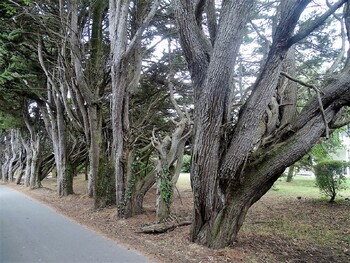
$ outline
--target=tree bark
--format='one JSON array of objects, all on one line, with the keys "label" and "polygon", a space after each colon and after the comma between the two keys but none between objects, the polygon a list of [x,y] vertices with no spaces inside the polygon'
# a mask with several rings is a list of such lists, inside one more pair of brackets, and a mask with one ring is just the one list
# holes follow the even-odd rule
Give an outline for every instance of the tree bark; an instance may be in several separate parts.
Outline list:
[{"label": "tree bark", "polygon": [[32,154],[32,157],[30,169],[30,175],[29,188],[32,189],[36,189],[41,187],[41,183],[39,177],[40,162],[41,148],[41,142],[40,144],[41,139],[39,135],[37,133],[35,136],[31,138],[30,143],[31,150]]},{"label": "tree bark", "polygon": [[3,182],[8,182],[9,176],[9,169],[10,159],[10,155],[11,147],[10,142],[5,136],[5,144],[4,159],[5,159],[1,167],[2,173],[2,178]]},{"label": "tree bark", "polygon": [[[281,110],[285,125],[281,126],[274,114],[280,113],[277,99],[272,100],[279,86],[280,75],[291,47],[319,26],[330,15],[346,1],[339,1],[322,15],[295,33],[295,28],[302,12],[311,1],[307,0],[293,1],[281,1],[278,21],[273,36],[273,41],[265,63],[264,63],[247,99],[237,115],[237,119],[226,119],[230,93],[229,89],[239,48],[254,1],[224,1],[220,13],[220,17],[214,46],[209,45],[201,26],[201,10],[192,2],[181,0],[174,0],[175,15],[180,31],[180,39],[189,67],[195,91],[194,128],[195,132],[193,141],[191,175],[194,197],[194,222],[192,226],[191,240],[210,247],[217,248],[232,245],[243,222],[249,207],[263,196],[280,176],[286,168],[302,157],[316,142],[325,130],[325,124],[316,97],[310,102],[296,118],[294,108],[291,115]],[[349,103],[350,99],[349,93],[345,88],[350,79],[348,70],[331,83],[325,84],[322,102],[325,107],[325,115],[328,122],[335,118],[340,109]],[[268,137],[259,138],[257,131],[267,109],[271,110],[267,130]],[[295,97],[288,95],[292,102]],[[261,139],[261,144],[255,143]]]},{"label": "tree bark", "polygon": [[10,145],[11,143],[11,154],[12,156],[9,162],[8,173],[8,180],[13,183],[15,170],[14,168],[15,162],[18,157],[17,158],[17,154],[19,150],[18,138],[19,136],[19,130],[12,129],[11,132]]},{"label": "tree bark", "polygon": [[[16,184],[19,185],[21,183],[23,175],[24,175],[25,169],[25,162],[26,158],[25,155],[25,151],[24,146],[23,146],[20,153],[19,160],[20,164],[19,165],[19,170],[18,174],[16,178]],[[21,137],[20,135],[20,139],[21,141]]]},{"label": "tree bark", "polygon": [[[142,35],[145,29],[148,25],[155,14],[160,2],[155,0],[150,6],[150,10],[144,17],[129,41],[128,37],[127,28],[130,0],[122,1],[109,0],[109,36],[111,49],[110,53],[111,63],[112,112],[112,127],[113,131],[112,154],[112,162],[111,164],[114,169],[116,188],[116,200],[119,217],[125,217],[125,191],[128,184],[127,180],[132,177],[127,174],[128,170],[128,156],[130,144],[123,139],[130,135],[129,132],[130,125],[129,120],[129,92],[134,89],[129,87],[129,80],[138,79],[126,70],[130,64],[130,57],[138,46],[141,40]],[[134,65],[130,68],[138,68],[139,65]],[[131,81],[131,83],[136,83],[136,81]]]},{"label": "tree bark", "polygon": [[25,151],[25,156],[26,154],[25,163],[24,180],[24,185],[27,187],[29,187],[30,183],[30,179],[31,173],[30,175],[31,168],[32,156],[32,152],[30,146],[25,140],[26,139],[21,138],[22,142],[23,147],[24,145]]},{"label": "tree bark", "polygon": [[287,183],[292,182],[294,176],[295,164],[292,164],[289,168],[286,180]]}]

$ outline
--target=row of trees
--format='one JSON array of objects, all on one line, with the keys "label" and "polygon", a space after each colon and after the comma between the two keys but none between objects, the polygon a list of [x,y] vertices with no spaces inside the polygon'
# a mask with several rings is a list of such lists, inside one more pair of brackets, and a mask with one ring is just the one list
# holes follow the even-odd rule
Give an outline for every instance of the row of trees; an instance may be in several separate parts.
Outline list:
[{"label": "row of trees", "polygon": [[[311,0],[261,1],[167,0],[150,1],[124,0],[89,0],[28,1],[13,0],[1,2],[0,15],[0,74],[1,176],[3,180],[20,182],[22,175],[27,186],[35,189],[52,169],[56,168],[58,195],[73,194],[73,176],[84,167],[88,170],[88,195],[95,200],[95,208],[116,204],[119,217],[126,218],[142,212],[143,197],[153,184],[157,186],[157,221],[163,221],[169,214],[174,185],[181,169],[184,152],[191,146],[191,179],[194,197],[194,214],[191,238],[194,242],[216,248],[230,245],[235,239],[249,208],[266,193],[287,167],[299,160],[322,137],[328,137],[333,130],[349,123],[350,88],[350,64],[346,50],[350,42],[349,3],[344,0],[314,4]],[[341,43],[339,48],[333,45],[332,38]]]}]

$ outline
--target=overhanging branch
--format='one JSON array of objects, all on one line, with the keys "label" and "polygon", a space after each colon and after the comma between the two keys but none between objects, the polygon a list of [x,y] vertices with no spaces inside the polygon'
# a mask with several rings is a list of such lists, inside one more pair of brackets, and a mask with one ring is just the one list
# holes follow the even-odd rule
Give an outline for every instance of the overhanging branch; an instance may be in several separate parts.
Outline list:
[{"label": "overhanging branch", "polygon": [[324,121],[325,125],[326,138],[328,139],[330,134],[329,128],[325,112],[322,101],[321,94],[321,93],[325,94],[315,86],[304,82],[293,77],[284,72],[281,72],[280,74],[285,77],[292,81],[293,81],[299,84],[312,89],[316,92],[317,98],[322,116]]},{"label": "overhanging branch", "polygon": [[340,7],[345,3],[348,1],[346,0],[340,0],[332,6],[323,14],[312,21],[306,26],[303,28],[302,26],[298,33],[293,36],[293,37],[289,39],[288,44],[289,47],[303,39],[316,29],[325,22],[326,19],[331,15]]}]

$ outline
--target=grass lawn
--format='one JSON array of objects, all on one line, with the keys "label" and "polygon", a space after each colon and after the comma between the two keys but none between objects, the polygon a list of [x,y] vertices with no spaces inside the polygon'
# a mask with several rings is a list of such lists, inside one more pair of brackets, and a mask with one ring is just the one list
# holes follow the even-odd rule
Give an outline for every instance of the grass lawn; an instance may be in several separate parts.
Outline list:
[{"label": "grass lawn", "polygon": [[[312,198],[320,198],[321,200],[329,198],[321,194],[319,189],[316,185],[315,177],[309,176],[299,176],[294,177],[292,182],[287,183],[285,177],[280,178],[274,185],[272,189],[270,190],[270,194],[281,196],[299,197]],[[345,190],[339,191],[337,198],[341,200],[345,198],[350,198],[350,179],[348,178],[345,184],[348,188]]]},{"label": "grass lawn", "polygon": [[[335,203],[328,203],[329,198],[321,194],[315,182],[315,178],[310,176],[296,176],[291,183],[287,183],[285,176],[279,179],[268,193],[250,209],[241,233],[241,238],[244,242],[246,236],[252,237],[256,240],[266,240],[260,244],[254,244],[267,254],[267,251],[272,254],[279,254],[286,255],[280,257],[281,262],[290,262],[294,258],[305,258],[306,260],[301,262],[350,262],[350,234],[349,225],[350,221],[349,216],[350,202],[344,198],[350,198],[350,179],[346,180],[347,189],[339,192]],[[266,255],[268,262],[270,255]]]}]

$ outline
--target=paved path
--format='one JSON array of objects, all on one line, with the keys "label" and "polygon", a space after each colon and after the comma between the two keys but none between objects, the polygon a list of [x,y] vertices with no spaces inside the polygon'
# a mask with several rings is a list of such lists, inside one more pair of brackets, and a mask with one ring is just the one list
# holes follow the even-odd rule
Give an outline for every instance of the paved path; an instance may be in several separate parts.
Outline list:
[{"label": "paved path", "polygon": [[48,262],[63,263],[101,263],[110,262],[123,263],[125,262],[150,263],[150,260],[135,251],[126,249],[118,245],[114,242],[95,233],[63,216],[58,214],[50,208],[35,201],[18,192],[0,185],[0,263],[16,263],[23,262],[28,263],[37,262],[50,263]]}]

